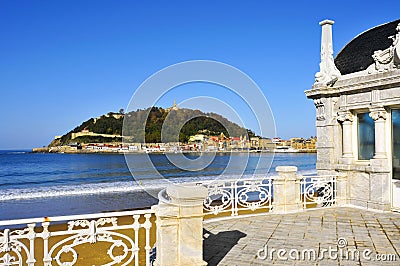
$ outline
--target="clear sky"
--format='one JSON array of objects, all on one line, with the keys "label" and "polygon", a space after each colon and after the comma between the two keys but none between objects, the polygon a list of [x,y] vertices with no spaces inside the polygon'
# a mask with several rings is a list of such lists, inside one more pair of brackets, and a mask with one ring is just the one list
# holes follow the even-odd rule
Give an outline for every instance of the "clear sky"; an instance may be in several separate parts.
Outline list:
[{"label": "clear sky", "polygon": [[[55,135],[62,135],[89,118],[126,107],[134,91],[144,80],[157,71],[172,64],[188,60],[202,59],[219,61],[232,65],[249,75],[261,88],[268,100],[276,120],[277,135],[283,138],[298,136],[307,137],[315,134],[315,110],[312,101],[305,98],[304,90],[309,89],[319,68],[320,36],[319,21],[328,18],[335,21],[333,32],[335,54],[356,35],[374,26],[400,18],[400,1],[211,1],[28,1],[0,0],[0,112],[0,149],[14,149],[40,147],[48,144]],[[183,89],[160,100],[160,105],[166,107],[172,105],[174,98],[183,102],[185,95]]]}]

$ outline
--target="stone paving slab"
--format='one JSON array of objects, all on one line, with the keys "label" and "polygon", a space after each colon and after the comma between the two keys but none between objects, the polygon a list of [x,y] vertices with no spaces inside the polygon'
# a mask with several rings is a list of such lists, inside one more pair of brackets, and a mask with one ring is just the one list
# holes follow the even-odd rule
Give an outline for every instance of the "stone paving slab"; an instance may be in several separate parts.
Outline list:
[{"label": "stone paving slab", "polygon": [[[400,265],[400,213],[390,212],[374,212],[356,208],[341,207],[310,210],[293,214],[268,214],[260,216],[246,217],[238,217],[222,220],[204,222],[204,259],[210,266],[217,265],[322,265]],[[279,248],[281,253],[282,259],[277,256]],[[381,258],[387,261],[377,261]]]}]

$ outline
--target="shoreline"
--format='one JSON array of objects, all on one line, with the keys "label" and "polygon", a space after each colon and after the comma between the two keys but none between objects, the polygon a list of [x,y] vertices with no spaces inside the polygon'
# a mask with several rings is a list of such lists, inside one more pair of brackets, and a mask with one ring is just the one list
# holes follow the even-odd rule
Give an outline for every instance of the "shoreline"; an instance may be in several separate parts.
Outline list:
[{"label": "shoreline", "polygon": [[65,154],[63,153],[70,154],[186,154],[217,153],[268,153],[272,154],[279,153],[286,154],[309,153],[316,153],[316,149],[302,149],[294,151],[279,151],[273,150],[275,151],[267,150],[235,150],[223,151],[219,150],[215,151],[189,151],[191,150],[177,152],[171,151],[156,151],[152,152],[140,151],[126,151],[104,150],[95,150],[73,149],[67,149],[63,147],[45,147],[41,148],[32,148],[31,153],[54,153]]}]

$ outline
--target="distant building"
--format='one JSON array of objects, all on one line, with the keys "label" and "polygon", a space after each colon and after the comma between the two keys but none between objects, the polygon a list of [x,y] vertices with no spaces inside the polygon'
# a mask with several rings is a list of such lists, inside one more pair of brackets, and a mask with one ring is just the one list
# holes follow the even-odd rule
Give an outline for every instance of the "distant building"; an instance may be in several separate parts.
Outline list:
[{"label": "distant building", "polygon": [[278,137],[276,137],[272,139],[272,143],[277,143],[281,142],[282,139]]},{"label": "distant building", "polygon": [[82,132],[72,133],[71,136],[71,140],[75,139],[82,136],[97,136],[113,138],[121,137],[121,135],[103,134],[91,132],[87,129],[86,128],[81,131]]},{"label": "distant building", "polygon": [[250,140],[250,148],[253,149],[259,149],[260,145],[260,138],[258,137],[251,137]]},{"label": "distant building", "polygon": [[189,137],[189,142],[204,142],[206,138],[207,137],[203,134],[197,134]]},{"label": "distant building", "polygon": [[315,150],[316,148],[317,139],[316,137],[312,137],[306,140],[305,141],[305,149],[310,150]]},{"label": "distant building", "polygon": [[261,138],[259,142],[259,149],[269,151],[273,151],[275,149],[275,145],[272,141],[272,139],[268,138]]},{"label": "distant building", "polygon": [[166,108],[166,112],[167,110],[168,112],[172,110],[179,110],[179,108],[176,102],[176,100],[174,100],[174,103],[172,107],[168,108]]},{"label": "distant building", "polygon": [[119,119],[124,117],[124,114],[122,113],[115,113],[111,112],[106,115],[104,116],[109,117],[114,117],[115,119]]},{"label": "distant building", "polygon": [[68,145],[71,150],[76,150],[80,149],[78,150],[82,149],[82,147],[80,143],[76,142],[70,142]]},{"label": "distant building", "polygon": [[290,141],[290,146],[294,149],[299,149],[297,150],[305,149],[305,139],[303,138],[291,138]]}]

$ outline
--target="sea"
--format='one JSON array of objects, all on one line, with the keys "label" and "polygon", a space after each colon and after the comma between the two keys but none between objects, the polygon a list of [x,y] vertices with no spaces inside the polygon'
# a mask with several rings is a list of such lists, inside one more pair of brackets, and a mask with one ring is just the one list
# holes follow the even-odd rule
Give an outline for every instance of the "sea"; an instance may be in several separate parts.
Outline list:
[{"label": "sea", "polygon": [[[262,177],[276,175],[275,168],[279,166],[290,165],[298,167],[299,173],[306,175],[315,174],[316,154],[308,153],[217,153],[211,157],[206,167],[195,169],[183,169],[175,164],[174,156],[183,156],[171,154],[82,154],[32,153],[27,150],[0,151],[0,220],[45,217],[138,209],[147,208],[157,203],[156,192],[163,188],[166,180],[173,183],[202,182],[217,180]],[[185,158],[195,163],[201,154],[184,154]],[[243,165],[242,169],[237,165]]]}]

